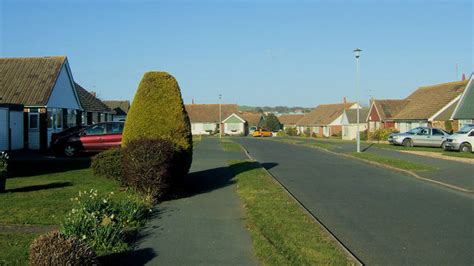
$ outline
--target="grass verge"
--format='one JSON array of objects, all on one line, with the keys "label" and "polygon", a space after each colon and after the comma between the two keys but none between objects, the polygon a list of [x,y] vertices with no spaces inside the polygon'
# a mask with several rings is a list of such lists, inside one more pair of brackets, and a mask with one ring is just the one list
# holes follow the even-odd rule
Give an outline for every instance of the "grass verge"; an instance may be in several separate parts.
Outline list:
[{"label": "grass verge", "polygon": [[353,263],[323,230],[310,218],[304,212],[292,198],[265,172],[257,162],[249,161],[230,161],[230,167],[236,176],[237,184],[237,191],[245,207],[247,217],[246,225],[251,235],[256,255],[264,265],[320,265],[325,264],[344,265]]},{"label": "grass verge", "polygon": [[388,157],[382,156],[376,154],[370,153],[364,152],[366,153],[358,153],[355,152],[351,153],[347,153],[355,157],[387,165],[397,168],[406,170],[423,171],[431,170],[435,170],[436,168],[427,165],[399,159],[395,158]]},{"label": "grass verge", "polygon": [[221,139],[221,145],[224,151],[242,151],[242,150],[241,146],[228,139]]},{"label": "grass verge", "polygon": [[473,159],[474,159],[474,153],[467,153],[452,151],[444,151],[443,149],[435,147],[407,147],[395,145],[387,144],[375,144],[375,148],[376,147],[384,149],[396,150],[407,151],[417,151],[428,152],[439,153],[445,156],[454,157]]}]

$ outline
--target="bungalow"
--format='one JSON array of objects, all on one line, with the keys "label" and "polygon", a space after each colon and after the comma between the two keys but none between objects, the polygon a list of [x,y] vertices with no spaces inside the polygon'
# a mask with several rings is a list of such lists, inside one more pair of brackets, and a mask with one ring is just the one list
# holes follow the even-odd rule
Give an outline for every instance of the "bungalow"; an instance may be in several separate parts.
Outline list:
[{"label": "bungalow", "polygon": [[90,125],[95,123],[108,121],[112,121],[114,112],[105,104],[95,96],[95,93],[89,92],[81,86],[75,82],[75,87],[83,110],[80,117],[80,123],[83,125]]},{"label": "bungalow", "polygon": [[468,84],[457,105],[456,106],[454,111],[450,119],[457,121],[456,126],[456,130],[467,124],[474,124],[474,73],[469,80]]},{"label": "bungalow", "polygon": [[287,130],[289,128],[296,128],[296,125],[298,121],[304,117],[304,114],[285,114],[287,115],[282,115],[278,117],[279,120],[283,127],[283,130]]},{"label": "bungalow", "polygon": [[113,121],[117,122],[121,121],[125,121],[128,112],[130,108],[130,102],[127,100],[107,100],[102,102],[107,105],[113,112]]},{"label": "bungalow", "polygon": [[248,126],[248,122],[241,117],[235,113],[232,113],[232,114],[222,121],[223,127],[223,133],[226,135],[235,135],[233,136],[240,135],[245,135],[247,134]]},{"label": "bungalow", "polygon": [[406,98],[407,103],[393,118],[396,128],[401,132],[405,132],[413,128],[421,126],[437,127],[445,129],[450,126],[445,125],[450,122],[449,119],[467,84],[467,81],[458,81],[454,82],[444,83],[430,86],[421,87]]},{"label": "bungalow", "polygon": [[25,147],[37,150],[46,150],[49,146],[52,134],[60,131],[68,127],[77,125],[78,120],[77,115],[82,109],[75,87],[74,82],[67,58],[63,56],[55,57],[8,58],[0,58],[0,71],[2,74],[2,88],[0,92],[0,103],[9,104],[19,104],[24,105],[24,139]]},{"label": "bungalow", "polygon": [[305,114],[296,124],[297,129],[299,134],[303,134],[308,133],[312,135],[314,134],[319,137],[329,137],[333,135],[341,134],[342,126],[341,121],[344,109],[345,110],[358,108],[360,106],[356,103],[348,103],[344,103],[336,104],[331,104],[319,105],[309,113]]},{"label": "bungalow", "polygon": [[185,107],[189,117],[190,118],[192,134],[195,135],[209,135],[215,132],[217,132],[220,121],[223,121],[231,115],[234,114],[238,114],[238,109],[236,104],[221,104],[219,113],[219,104],[186,104]]},{"label": "bungalow", "polygon": [[365,118],[368,125],[368,130],[373,133],[375,130],[389,128],[395,128],[395,122],[393,121],[393,117],[400,112],[407,103],[407,100],[401,99],[373,99],[369,108],[368,114]]},{"label": "bungalow", "polygon": [[360,132],[367,130],[367,123],[364,121],[368,114],[368,108],[363,108],[359,109],[359,125],[357,122],[357,109],[352,109],[344,110],[341,120],[342,130],[341,135],[342,139],[347,140],[352,140],[356,139],[357,135],[357,129],[358,127]]}]

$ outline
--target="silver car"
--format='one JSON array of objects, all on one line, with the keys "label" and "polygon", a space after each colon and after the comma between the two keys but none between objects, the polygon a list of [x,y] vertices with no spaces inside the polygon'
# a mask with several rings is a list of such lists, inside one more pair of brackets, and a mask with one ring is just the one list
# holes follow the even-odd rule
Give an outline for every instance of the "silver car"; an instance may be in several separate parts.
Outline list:
[{"label": "silver car", "polygon": [[408,147],[419,146],[436,147],[440,147],[445,148],[447,137],[451,135],[442,129],[436,128],[422,127],[418,127],[408,131],[404,133],[395,133],[390,135],[388,139],[389,143],[396,145],[402,145]]},{"label": "silver car", "polygon": [[469,124],[471,125],[466,125],[462,127],[459,131],[447,138],[447,142],[445,146],[445,150],[450,150],[466,152],[474,152],[473,148],[471,147],[474,147],[474,124]]}]

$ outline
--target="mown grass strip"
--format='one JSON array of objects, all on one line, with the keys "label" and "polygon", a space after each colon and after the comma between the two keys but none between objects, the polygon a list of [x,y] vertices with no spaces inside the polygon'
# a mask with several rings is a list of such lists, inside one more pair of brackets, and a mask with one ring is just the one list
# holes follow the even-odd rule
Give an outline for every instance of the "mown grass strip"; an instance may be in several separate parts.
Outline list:
[{"label": "mown grass strip", "polygon": [[432,167],[428,165],[417,163],[396,158],[387,157],[367,152],[363,153],[351,152],[353,153],[348,153],[351,155],[355,157],[375,162],[383,164],[397,168],[406,170],[421,171],[435,170],[436,168]]},{"label": "mown grass strip", "polygon": [[235,143],[231,140],[227,139],[223,138],[225,139],[221,139],[221,147],[222,147],[224,151],[242,151],[242,150],[241,146]]},{"label": "mown grass strip", "polygon": [[258,162],[248,161],[230,161],[230,167],[236,176],[237,184],[237,191],[245,207],[247,219],[246,224],[250,232],[253,242],[255,254],[264,265],[325,265],[329,264],[340,265],[354,264],[322,229],[310,218],[306,214],[288,194],[263,170]]}]

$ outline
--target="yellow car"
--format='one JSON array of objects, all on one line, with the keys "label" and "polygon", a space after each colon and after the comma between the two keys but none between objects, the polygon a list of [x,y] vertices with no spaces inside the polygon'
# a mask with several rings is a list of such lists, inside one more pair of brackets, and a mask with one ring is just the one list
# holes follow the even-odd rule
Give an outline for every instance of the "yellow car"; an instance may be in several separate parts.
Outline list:
[{"label": "yellow car", "polygon": [[260,130],[255,130],[252,134],[253,137],[272,137],[272,132],[264,129],[258,129]]}]

